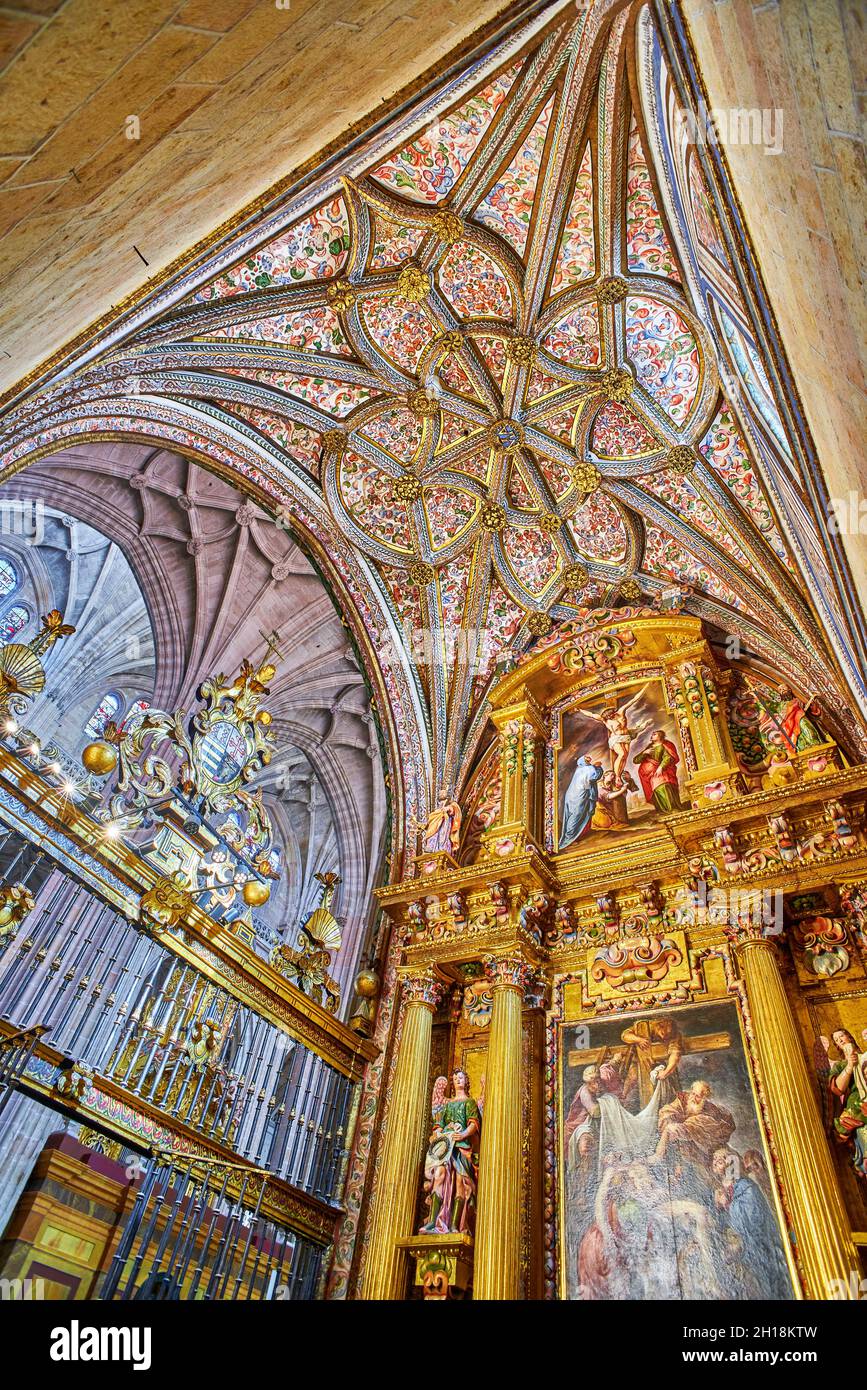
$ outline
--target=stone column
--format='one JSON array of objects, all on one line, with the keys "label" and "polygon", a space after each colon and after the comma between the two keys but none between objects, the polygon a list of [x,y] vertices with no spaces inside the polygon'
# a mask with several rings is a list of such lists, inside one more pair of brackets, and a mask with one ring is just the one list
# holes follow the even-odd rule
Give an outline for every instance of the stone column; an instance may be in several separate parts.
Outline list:
[{"label": "stone column", "polygon": [[519,956],[509,956],[488,962],[487,971],[492,986],[493,1004],[487,1060],[485,1107],[482,1124],[477,1221],[476,1225],[473,1298],[479,1300],[515,1300],[520,1294],[521,1206],[522,1187],[521,1161],[522,1101],[521,1068],[523,990],[528,967]]},{"label": "stone column", "polygon": [[858,1278],[851,1277],[860,1267],[830,1150],[816,1101],[815,1084],[806,1063],[796,1022],[790,1009],[772,940],[761,936],[755,928],[739,928],[735,950],[748,996],[754,1041],[801,1265],[805,1276],[808,1299],[857,1298]]},{"label": "stone column", "polygon": [[397,1242],[413,1233],[420,1169],[426,1132],[431,1044],[432,1020],[444,988],[431,971],[403,979],[405,1009],[402,1030],[397,1052],[391,1098],[388,1107],[381,1162],[373,1202],[371,1227],[362,1292],[364,1300],[393,1300],[404,1298],[408,1257]]}]

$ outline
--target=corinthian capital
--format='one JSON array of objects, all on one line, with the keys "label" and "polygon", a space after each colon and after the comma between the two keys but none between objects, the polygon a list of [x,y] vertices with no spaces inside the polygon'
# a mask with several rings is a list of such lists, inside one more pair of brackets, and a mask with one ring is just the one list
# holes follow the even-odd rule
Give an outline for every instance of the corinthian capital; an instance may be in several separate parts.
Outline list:
[{"label": "corinthian capital", "polygon": [[520,954],[515,952],[497,956],[484,957],[485,972],[493,990],[499,987],[517,989],[523,994],[531,978],[532,970],[529,964]]},{"label": "corinthian capital", "polygon": [[402,982],[404,997],[407,1004],[421,1004],[435,1012],[447,992],[447,984],[430,969],[403,976]]}]

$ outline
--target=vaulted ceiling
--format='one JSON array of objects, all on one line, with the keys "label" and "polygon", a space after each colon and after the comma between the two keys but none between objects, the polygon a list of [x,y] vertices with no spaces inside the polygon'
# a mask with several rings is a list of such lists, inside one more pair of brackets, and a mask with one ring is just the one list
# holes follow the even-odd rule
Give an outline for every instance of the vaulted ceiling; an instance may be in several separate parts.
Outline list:
[{"label": "vaulted ceiling", "polygon": [[[397,100],[403,87],[442,59],[500,11],[502,0],[437,0],[285,0],[19,0],[0,11],[0,391],[9,386],[148,282],[278,180],[290,186],[327,144],[350,138],[354,124]],[[350,74],[352,80],[330,81],[327,74]]]},{"label": "vaulted ceiling", "polygon": [[601,1],[590,9],[555,3],[344,156],[337,167],[227,242],[104,339],[95,352],[7,420],[7,460],[13,465],[79,434],[140,434],[163,439],[240,481],[320,553],[364,642],[369,668],[396,730],[407,811],[421,814],[440,785],[456,786],[466,774],[484,723],[486,691],[497,669],[557,625],[582,622],[598,607],[679,601],[810,691],[836,704],[861,696],[851,615],[837,589],[812,477],[754,296],[759,287],[712,169],[685,137],[677,87],[648,11]]},{"label": "vaulted ceiling", "polygon": [[107,690],[120,693],[123,716],[139,697],[164,710],[195,709],[199,684],[210,674],[235,672],[244,658],[265,656],[269,637],[281,654],[268,701],[278,752],[259,778],[282,852],[283,871],[269,903],[256,918],[294,943],[298,925],[319,901],[315,872],[338,871],[342,879],[334,902],[346,936],[333,973],[348,990],[368,923],[370,890],[381,874],[387,806],[378,745],[364,681],[341,621],[323,584],[289,532],[227,483],[173,451],[141,445],[101,443],[69,449],[24,472],[5,486],[4,495],[40,508],[42,534],[31,544],[18,537],[0,537],[0,554],[10,554],[22,578],[21,600],[36,614],[57,606],[78,630],[48,654],[46,695],[35,702],[27,723],[42,740],[56,742],[74,767],[87,740],[84,723]]}]

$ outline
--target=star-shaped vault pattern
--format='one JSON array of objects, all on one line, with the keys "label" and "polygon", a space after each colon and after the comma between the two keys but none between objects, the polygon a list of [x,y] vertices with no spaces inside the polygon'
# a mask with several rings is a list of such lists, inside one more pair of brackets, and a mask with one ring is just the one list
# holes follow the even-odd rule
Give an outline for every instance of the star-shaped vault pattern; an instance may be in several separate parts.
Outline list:
[{"label": "star-shaped vault pattern", "polygon": [[[272,494],[294,476],[326,502],[335,534],[362,557],[401,629],[423,695],[431,745],[430,784],[454,786],[483,716],[484,695],[498,662],[590,607],[662,598],[676,586],[696,611],[724,631],[737,630],[767,652],[780,645],[816,664],[822,645],[801,580],[720,373],[722,355],[692,297],[672,230],[666,221],[627,57],[625,18],[614,19],[600,59],[596,39],[571,7],[463,95],[394,148],[380,149],[315,207],[209,279],[140,333],[134,355],[145,392],[183,404],[206,429],[218,425],[267,445]],[[701,174],[691,168],[692,205],[704,242],[719,261],[727,261]]]}]

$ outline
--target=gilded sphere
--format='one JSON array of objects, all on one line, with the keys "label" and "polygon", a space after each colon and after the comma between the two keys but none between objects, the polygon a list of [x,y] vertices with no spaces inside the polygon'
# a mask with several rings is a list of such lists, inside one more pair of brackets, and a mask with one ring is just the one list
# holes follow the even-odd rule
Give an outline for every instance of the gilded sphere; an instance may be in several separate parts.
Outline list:
[{"label": "gilded sphere", "polygon": [[380,986],[379,976],[371,968],[363,968],[356,977],[355,984],[355,991],[360,997],[368,999],[376,997]]},{"label": "gilded sphere", "polygon": [[242,891],[243,900],[248,906],[257,907],[264,905],[270,897],[270,887],[256,879],[251,879],[244,883]]},{"label": "gilded sphere", "polygon": [[117,749],[101,739],[87,745],[82,752],[81,760],[86,772],[96,776],[106,776],[116,769],[118,759]]}]

